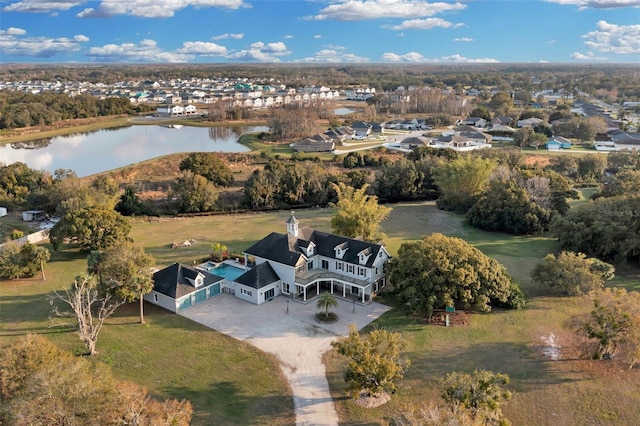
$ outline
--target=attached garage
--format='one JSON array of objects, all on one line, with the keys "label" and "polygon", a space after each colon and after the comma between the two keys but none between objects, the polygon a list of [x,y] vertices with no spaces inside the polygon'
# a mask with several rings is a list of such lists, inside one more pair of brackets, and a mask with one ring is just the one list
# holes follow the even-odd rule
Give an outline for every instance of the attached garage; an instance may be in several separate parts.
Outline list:
[{"label": "attached garage", "polygon": [[209,287],[210,296],[209,294],[209,296],[210,298],[218,295],[221,293],[221,284],[222,283],[218,282]]},{"label": "attached garage", "polygon": [[192,306],[191,299],[191,295],[189,295],[180,300],[179,305],[179,309],[177,310],[181,311],[187,308]]},{"label": "attached garage", "polygon": [[177,263],[174,264],[157,272],[153,275],[154,285],[153,291],[144,296],[144,300],[150,302],[177,313],[192,306],[202,302],[221,293],[221,287],[223,278],[205,271],[198,270],[190,266]]}]

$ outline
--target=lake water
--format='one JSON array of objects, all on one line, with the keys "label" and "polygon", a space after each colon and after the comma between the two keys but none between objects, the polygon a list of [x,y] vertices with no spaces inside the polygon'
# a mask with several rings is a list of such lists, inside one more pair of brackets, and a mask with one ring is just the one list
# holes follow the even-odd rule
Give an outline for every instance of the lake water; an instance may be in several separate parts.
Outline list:
[{"label": "lake water", "polygon": [[267,126],[220,127],[194,127],[170,128],[157,125],[141,125],[56,137],[44,140],[4,145],[0,145],[0,164],[10,164],[16,162],[25,162],[31,169],[53,171],[57,169],[71,169],[80,177],[114,169],[164,155],[186,152],[246,152],[250,150],[237,142],[241,134],[269,131]]}]

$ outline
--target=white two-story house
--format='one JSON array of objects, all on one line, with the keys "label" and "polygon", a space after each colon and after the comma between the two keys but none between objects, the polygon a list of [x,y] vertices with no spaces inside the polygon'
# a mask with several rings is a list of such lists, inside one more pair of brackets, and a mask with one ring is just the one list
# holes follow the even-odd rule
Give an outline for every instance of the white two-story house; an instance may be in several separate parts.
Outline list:
[{"label": "white two-story house", "polygon": [[244,251],[245,263],[255,262],[255,266],[234,281],[234,294],[238,297],[256,304],[260,304],[279,295],[284,295],[305,303],[318,294],[327,291],[339,297],[351,299],[358,303],[367,304],[386,284],[385,265],[391,257],[383,245],[345,237],[315,230],[309,227],[299,227],[299,223],[292,213],[287,222],[287,234],[273,232]]}]

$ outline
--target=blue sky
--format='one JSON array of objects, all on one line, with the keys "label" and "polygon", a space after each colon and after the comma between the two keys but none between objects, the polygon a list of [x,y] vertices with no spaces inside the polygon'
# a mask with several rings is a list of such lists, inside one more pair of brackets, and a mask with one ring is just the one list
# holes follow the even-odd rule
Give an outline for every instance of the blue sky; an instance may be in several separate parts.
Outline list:
[{"label": "blue sky", "polygon": [[120,63],[239,63],[243,62],[322,63],[471,63],[494,62],[506,63],[543,62],[572,63],[640,63],[640,0],[483,0],[439,1],[412,0],[63,0],[0,0],[0,62],[61,63],[65,62]]}]

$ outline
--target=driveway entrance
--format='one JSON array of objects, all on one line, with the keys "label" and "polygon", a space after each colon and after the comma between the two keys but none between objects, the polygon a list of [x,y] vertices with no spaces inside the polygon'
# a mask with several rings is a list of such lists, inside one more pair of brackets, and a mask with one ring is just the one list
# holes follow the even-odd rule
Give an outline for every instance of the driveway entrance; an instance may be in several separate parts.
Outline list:
[{"label": "driveway entrance", "polygon": [[339,320],[331,324],[323,324],[315,321],[316,308],[314,302],[307,305],[294,302],[285,297],[280,296],[261,305],[253,305],[226,293],[180,312],[180,315],[235,338],[249,343],[266,352],[273,354],[279,359],[281,368],[292,389],[296,414],[296,425],[301,426],[334,426],[338,424],[338,417],[329,390],[325,367],[322,361],[323,354],[330,349],[330,344],[336,337],[347,335],[349,324],[355,324],[359,331],[391,308],[374,302],[365,306],[354,304],[345,300],[338,300],[339,306],[331,310],[338,315]]}]

